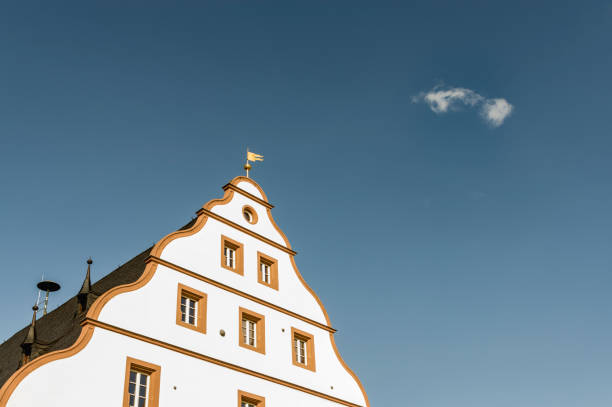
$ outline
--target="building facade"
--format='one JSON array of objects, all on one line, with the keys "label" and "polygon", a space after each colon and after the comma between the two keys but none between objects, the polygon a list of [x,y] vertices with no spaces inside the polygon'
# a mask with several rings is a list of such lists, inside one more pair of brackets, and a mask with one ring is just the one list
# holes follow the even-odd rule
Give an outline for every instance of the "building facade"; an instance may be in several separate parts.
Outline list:
[{"label": "building facade", "polygon": [[[369,406],[367,396],[358,378],[343,361],[334,342],[334,330],[320,300],[305,282],[295,264],[293,250],[271,215],[272,206],[260,186],[248,177],[237,177],[224,186],[224,198],[210,201],[197,212],[198,217],[180,230],[171,234],[96,284],[89,283],[89,268],[83,287],[77,296],[20,332],[0,348],[0,357],[12,358],[16,371],[7,363],[0,361],[5,377],[0,392],[0,407],[22,407],[43,404],[49,407],[81,406],[166,407],[186,406],[295,407]],[[52,334],[53,324],[65,326],[64,331]]]}]

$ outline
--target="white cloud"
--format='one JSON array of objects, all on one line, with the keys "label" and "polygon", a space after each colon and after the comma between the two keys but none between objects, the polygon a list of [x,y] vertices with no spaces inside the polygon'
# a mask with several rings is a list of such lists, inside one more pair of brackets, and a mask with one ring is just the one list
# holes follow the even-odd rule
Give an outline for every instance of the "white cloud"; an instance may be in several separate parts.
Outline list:
[{"label": "white cloud", "polygon": [[423,92],[411,99],[416,103],[423,101],[428,104],[432,111],[439,114],[445,113],[449,110],[456,110],[462,105],[470,107],[480,106],[482,117],[490,124],[495,127],[499,127],[512,112],[514,107],[505,99],[501,98],[491,99],[487,99],[474,91],[466,88],[455,88],[443,89],[436,87],[427,93]]},{"label": "white cloud", "polygon": [[427,103],[434,112],[439,113],[443,113],[447,112],[449,108],[455,108],[459,102],[469,106],[473,106],[482,100],[482,96],[469,89],[461,88],[453,88],[446,90],[433,90],[425,94],[421,94],[421,98]]},{"label": "white cloud", "polygon": [[492,126],[497,127],[501,126],[506,118],[512,113],[514,107],[503,98],[497,98],[495,99],[490,99],[486,100],[482,107],[482,114],[485,118]]}]

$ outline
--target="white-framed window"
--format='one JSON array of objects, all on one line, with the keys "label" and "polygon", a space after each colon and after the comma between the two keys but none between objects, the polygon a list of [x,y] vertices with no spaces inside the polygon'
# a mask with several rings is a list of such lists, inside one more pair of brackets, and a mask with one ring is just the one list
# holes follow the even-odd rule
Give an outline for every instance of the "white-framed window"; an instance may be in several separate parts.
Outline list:
[{"label": "white-framed window", "polygon": [[247,318],[242,318],[242,329],[243,343],[251,346],[255,347],[257,346],[256,339],[256,335],[257,323]]},{"label": "white-framed window", "polygon": [[271,277],[270,272],[271,274],[271,268],[269,264],[265,262],[261,262],[260,265],[261,280],[267,284],[271,284]]},{"label": "white-framed window", "polygon": [[198,301],[192,298],[186,296],[181,296],[181,321],[195,326],[197,322]]},{"label": "white-framed window", "polygon": [[129,407],[148,407],[149,375],[135,370],[130,370],[129,377],[129,384],[128,388],[129,398]]},{"label": "white-framed window", "polygon": [[224,248],[225,263],[226,267],[233,269],[237,268],[236,267],[236,250],[230,247],[226,246]]},{"label": "white-framed window", "polygon": [[295,354],[296,362],[303,365],[306,365],[307,361],[307,346],[306,341],[300,338],[296,337],[294,340]]}]

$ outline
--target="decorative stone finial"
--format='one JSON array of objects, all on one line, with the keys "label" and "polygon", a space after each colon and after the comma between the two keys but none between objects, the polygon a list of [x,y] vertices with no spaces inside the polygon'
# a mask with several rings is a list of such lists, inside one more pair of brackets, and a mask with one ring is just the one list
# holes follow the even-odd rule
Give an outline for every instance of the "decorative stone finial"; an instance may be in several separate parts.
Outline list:
[{"label": "decorative stone finial", "polygon": [[38,308],[37,304],[32,307],[33,315],[31,323],[25,338],[21,345],[28,357],[31,350],[31,346],[36,342],[36,319]]},{"label": "decorative stone finial", "polygon": [[91,281],[90,276],[91,272],[90,268],[93,261],[90,257],[87,261],[88,266],[87,267],[86,276],[81,288],[79,292],[79,295],[84,294],[88,294],[91,290]]},{"label": "decorative stone finial", "polygon": [[22,355],[20,363],[20,366],[29,362],[36,355],[32,355],[37,341],[36,328],[36,318],[39,307],[36,304],[32,307],[33,313],[32,321],[29,327],[26,335],[23,341],[20,345],[22,349]]},{"label": "decorative stone finial", "polygon": [[81,288],[77,295],[79,306],[78,312],[85,312],[88,308],[90,300],[91,292],[91,265],[93,261],[90,257],[87,262],[87,268],[86,275]]}]

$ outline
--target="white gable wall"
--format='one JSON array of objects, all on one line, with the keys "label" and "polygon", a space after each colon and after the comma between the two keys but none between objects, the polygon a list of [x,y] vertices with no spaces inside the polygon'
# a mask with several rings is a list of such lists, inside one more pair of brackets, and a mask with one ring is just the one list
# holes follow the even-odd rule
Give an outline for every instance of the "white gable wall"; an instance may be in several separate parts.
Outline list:
[{"label": "white gable wall", "polygon": [[[366,402],[357,382],[344,367],[336,355],[328,331],[316,325],[163,265],[157,265],[154,275],[143,287],[111,297],[98,316],[99,321],[119,328],[279,379],[364,407]],[[126,356],[162,366],[160,407],[170,407],[184,405],[223,406],[236,405],[237,391],[241,390],[266,397],[266,407],[295,406],[336,406],[340,404],[311,394],[243,373],[97,327],[90,342],[75,355],[43,365],[32,372],[18,385],[9,401],[9,407],[29,406],[40,401],[42,391],[49,406],[118,406],[122,404]],[[158,256],[168,262],[324,325],[328,323],[320,305],[298,277],[287,252],[221,221],[209,217],[203,227],[193,234],[172,239]],[[287,243],[270,219],[266,207],[245,195],[232,191],[226,191],[227,200],[209,208],[212,212],[285,247]],[[207,294],[207,332],[203,334],[176,324],[177,292],[179,283]],[[239,306],[265,316],[265,355],[239,346]],[[292,365],[292,327],[314,335],[316,372]],[[221,267],[221,234],[241,243],[244,248],[244,276]],[[278,259],[279,291],[258,283],[257,251]],[[257,213],[258,222],[252,226],[242,216],[243,205],[250,205]],[[265,198],[249,181],[239,181],[237,185],[256,197]]]},{"label": "white gable wall", "polygon": [[[193,235],[177,239],[169,243],[161,255],[163,259],[201,275],[222,283],[294,312],[323,324],[327,324],[324,314],[314,297],[306,290],[293,269],[289,254],[276,248],[237,229],[209,217],[202,230]],[[221,267],[221,235],[244,244],[244,276]],[[257,282],[258,265],[256,256],[259,251],[278,260],[279,290],[272,289]],[[241,213],[242,206],[235,209]]]},{"label": "white gable wall", "polygon": [[102,329],[97,329],[87,347],[76,355],[41,366],[26,377],[17,388],[8,402],[7,407],[17,407],[36,406],[41,404],[41,394],[45,395],[43,404],[48,407],[74,407],[78,406],[99,407],[122,406],[123,399],[126,357],[147,361],[161,366],[159,407],[199,406],[204,407],[232,407],[237,405],[237,391],[242,390],[266,397],[266,407],[285,406],[308,407],[338,407],[337,403],[268,381],[193,358]]},{"label": "white gable wall", "polygon": [[[120,295],[112,299],[104,308],[98,319],[103,322],[175,345],[274,377],[281,378],[296,384],[358,404],[363,405],[361,393],[355,381],[342,366],[335,355],[328,332],[303,321],[163,266],[159,266],[155,276],[143,287],[138,290]],[[207,333],[203,334],[176,324],[177,288],[178,282],[207,294]],[[265,316],[265,329],[266,353],[262,354],[239,346],[239,307],[243,307]],[[307,332],[315,336],[316,372],[292,365],[291,342],[291,327]],[[147,309],[135,319],[135,312],[126,312],[126,310]],[[225,338],[219,334],[220,329],[226,332]]]}]

